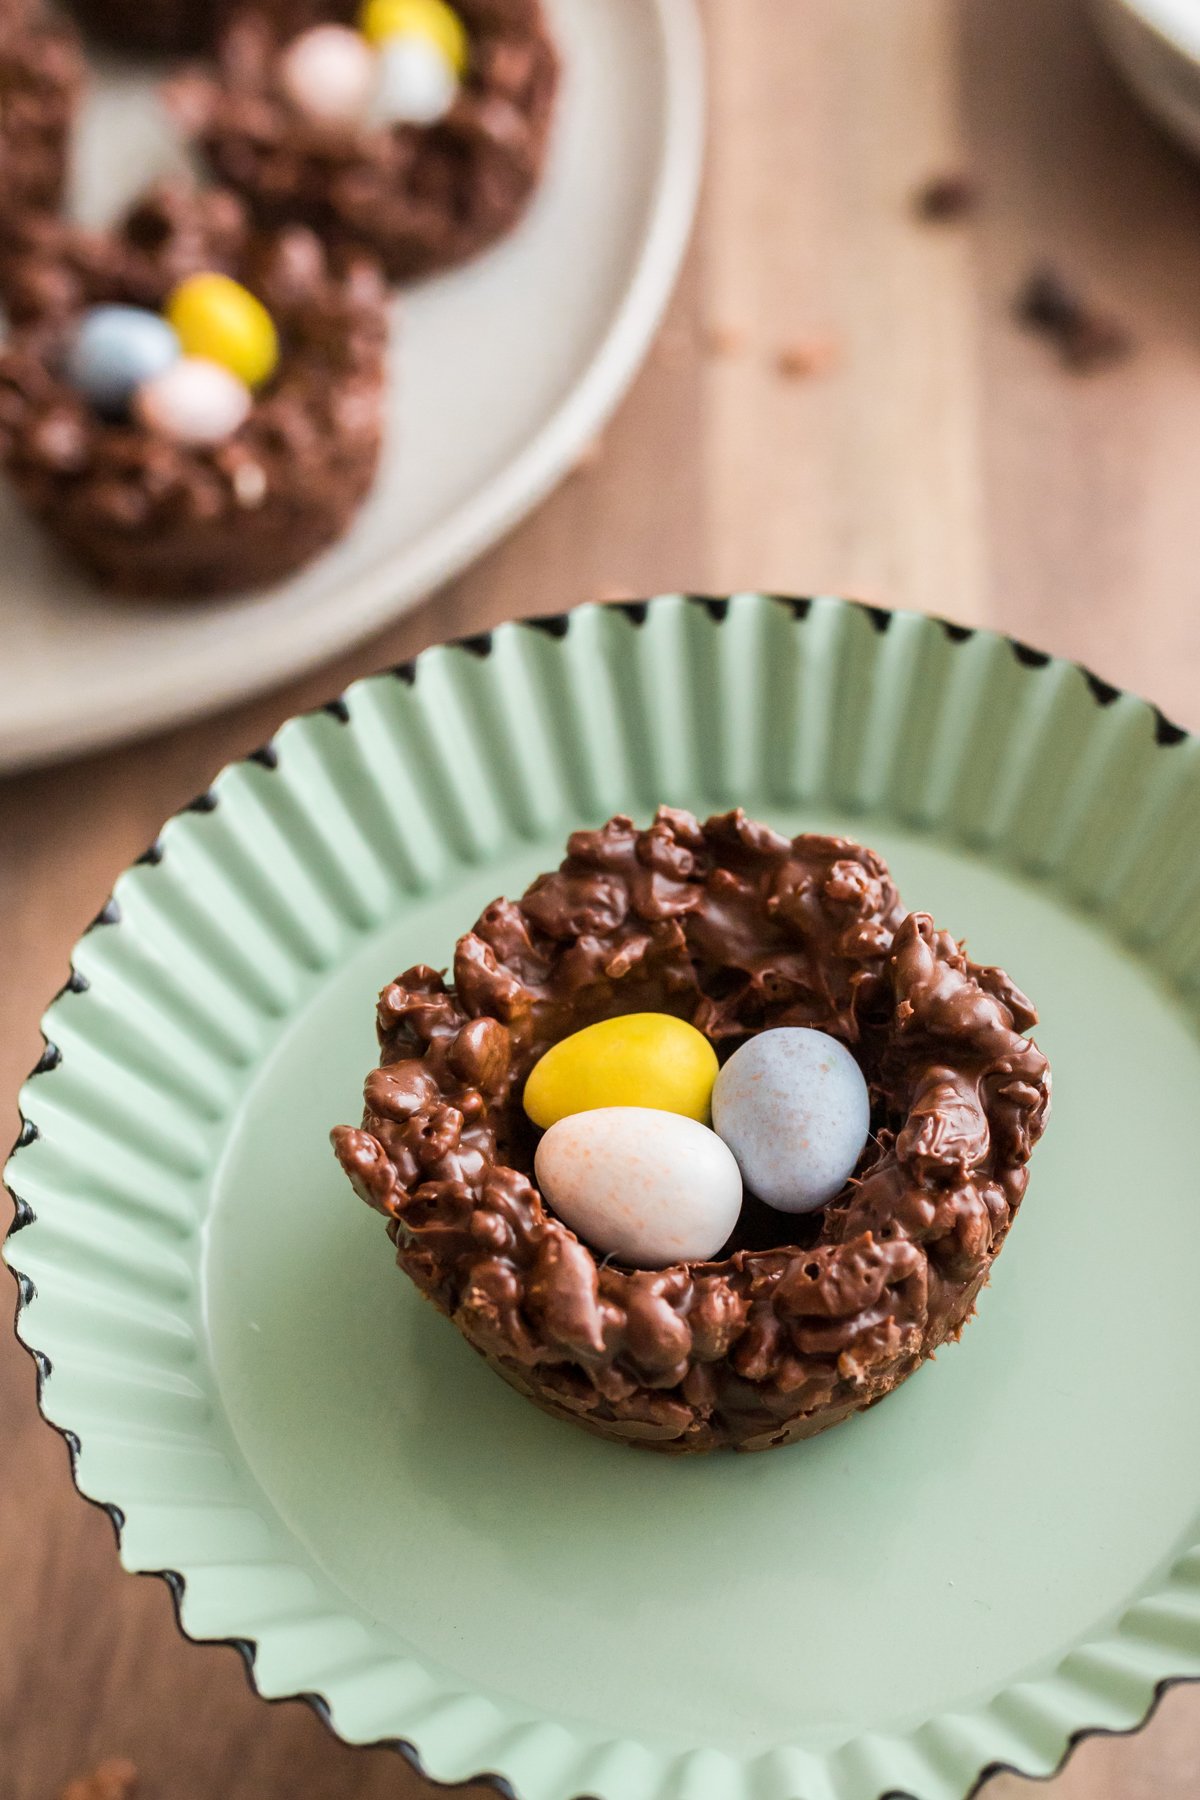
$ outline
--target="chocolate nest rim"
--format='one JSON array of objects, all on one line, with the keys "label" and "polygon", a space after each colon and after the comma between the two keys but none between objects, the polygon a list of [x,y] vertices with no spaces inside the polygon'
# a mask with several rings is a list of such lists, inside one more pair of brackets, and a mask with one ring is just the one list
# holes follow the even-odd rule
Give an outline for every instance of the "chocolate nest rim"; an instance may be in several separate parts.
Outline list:
[{"label": "chocolate nest rim", "polygon": [[198,52],[211,40],[218,8],[208,0],[68,0],[69,7],[89,37],[125,54],[168,55]]},{"label": "chocolate nest rim", "polygon": [[[877,1402],[963,1327],[1018,1210],[1050,1103],[1049,1065],[1023,1033],[1037,1022],[1034,1008],[1001,970],[975,964],[926,914],[905,914],[884,860],[848,839],[804,835],[789,840],[735,811],[706,821],[664,806],[646,831],[621,814],[599,830],[575,832],[560,870],[537,878],[520,902],[497,900],[455,947],[454,984],[420,964],[383,990],[377,1012],[382,1061],[366,1080],[363,1126],[334,1128],[333,1148],[360,1197],[386,1217],[400,1266],[504,1378],[548,1411],[611,1438],[672,1452],[765,1449],[814,1434]],[[774,1025],[814,1025],[838,1037],[859,1059],[872,1093],[872,1139],[845,1190],[798,1232],[795,1218],[772,1214],[799,1242],[729,1245],[719,1259],[652,1271],[627,1270],[595,1256],[545,1205],[531,1177],[533,1136],[520,1103],[527,1072],[550,1044],[598,1018],[658,1009],[691,1019],[722,1051]]]},{"label": "chocolate nest rim", "polygon": [[[200,150],[218,180],[241,193],[264,223],[302,222],[328,241],[356,244],[377,256],[392,282],[413,280],[466,261],[514,227],[537,189],[544,168],[559,79],[559,59],[539,0],[454,0],[473,43],[470,65],[449,114],[432,125],[365,126],[310,119],[280,91],[278,62],[289,38],[269,16],[252,10],[235,19],[218,43],[216,73],[201,66],[178,75],[166,88],[167,103],[184,135]],[[352,18],[355,7],[339,6],[335,16]]]},{"label": "chocolate nest rim", "polygon": [[[26,507],[104,587],[131,595],[196,597],[263,585],[287,576],[340,537],[373,483],[382,442],[388,327],[387,291],[374,261],[355,252],[329,251],[303,226],[267,232],[254,225],[240,199],[225,191],[167,182],[147,192],[111,231],[87,231],[59,217],[24,216],[11,224],[0,253],[12,330],[0,354],[0,458]],[[280,330],[281,362],[238,430],[218,445],[178,444],[132,421],[108,423],[58,370],[59,351],[70,322],[89,305],[117,301],[158,309],[178,280],[206,269],[232,274],[263,300]]]},{"label": "chocolate nest rim", "polygon": [[[159,55],[193,55],[211,48],[224,26],[239,13],[244,0],[69,0],[71,8],[88,34],[124,53]],[[253,0],[254,8],[270,18],[279,29],[299,30],[333,15],[337,8],[328,0]]]}]

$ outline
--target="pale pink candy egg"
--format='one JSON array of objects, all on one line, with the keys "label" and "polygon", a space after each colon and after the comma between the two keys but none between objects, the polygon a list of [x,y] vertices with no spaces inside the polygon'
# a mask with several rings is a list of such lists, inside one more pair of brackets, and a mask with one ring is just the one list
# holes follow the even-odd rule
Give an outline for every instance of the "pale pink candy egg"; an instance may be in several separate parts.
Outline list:
[{"label": "pale pink candy egg", "polygon": [[203,358],[184,356],[136,391],[132,407],[133,415],[144,427],[182,444],[205,445],[220,443],[233,435],[247,418],[253,401],[249,388],[235,375],[221,365]]},{"label": "pale pink candy egg", "polygon": [[695,1119],[657,1109],[617,1106],[570,1115],[551,1126],[537,1145],[534,1170],[545,1198],[562,1221],[595,1251],[636,1268],[648,1269],[713,1258],[730,1236],[739,1217],[743,1193],[742,1179],[732,1153],[717,1135]]},{"label": "pale pink candy egg", "polygon": [[297,108],[315,119],[333,123],[353,123],[367,114],[377,77],[375,52],[364,37],[349,27],[326,23],[307,30],[291,42],[280,59],[278,77],[282,90]]}]

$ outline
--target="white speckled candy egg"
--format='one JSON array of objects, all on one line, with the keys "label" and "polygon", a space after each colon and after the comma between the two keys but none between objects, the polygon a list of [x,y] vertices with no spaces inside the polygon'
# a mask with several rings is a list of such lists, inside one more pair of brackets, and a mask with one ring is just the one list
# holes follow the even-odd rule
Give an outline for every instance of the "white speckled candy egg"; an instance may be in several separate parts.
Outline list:
[{"label": "white speckled candy egg", "polygon": [[182,349],[173,327],[155,312],[131,305],[110,304],[92,307],[77,322],[64,350],[63,369],[67,378],[102,415],[119,416],[126,411],[136,388],[160,374],[178,359]]},{"label": "white speckled candy egg", "polygon": [[722,1068],[713,1087],[713,1125],[735,1156],[747,1188],[772,1207],[784,1212],[803,1213],[819,1209],[840,1191],[856,1165],[869,1136],[870,1104],[866,1080],[853,1056],[840,1042],[818,1030],[802,1027],[767,1030],[745,1042]]},{"label": "white speckled candy egg", "polygon": [[328,122],[351,123],[367,115],[377,77],[377,58],[371,46],[360,33],[346,26],[329,23],[312,27],[291,41],[279,59],[278,78],[282,89],[295,106],[309,117]]},{"label": "white speckled candy egg", "polygon": [[133,402],[133,414],[142,425],[181,444],[206,445],[223,442],[234,434],[248,416],[253,400],[247,385],[223,365],[198,357],[182,357],[164,372],[138,389]]},{"label": "white speckled candy egg", "polygon": [[420,33],[408,33],[386,41],[379,54],[379,73],[372,114],[379,123],[430,126],[450,112],[458,91],[458,79],[452,65],[439,46]]},{"label": "white speckled candy egg", "polygon": [[648,1108],[612,1107],[574,1114],[553,1125],[539,1142],[534,1163],[538,1182],[552,1209],[591,1249],[637,1268],[662,1268],[677,1262],[711,1259],[727,1240],[737,1222],[742,1200],[742,1179],[730,1150],[710,1128],[682,1115]]}]

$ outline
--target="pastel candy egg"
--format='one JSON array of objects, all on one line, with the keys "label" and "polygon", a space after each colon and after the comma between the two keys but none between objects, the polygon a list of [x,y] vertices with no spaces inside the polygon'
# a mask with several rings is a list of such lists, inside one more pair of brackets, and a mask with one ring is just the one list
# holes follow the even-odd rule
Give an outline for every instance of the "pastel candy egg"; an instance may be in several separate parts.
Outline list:
[{"label": "pastel candy egg", "polygon": [[534,1123],[545,1128],[570,1115],[605,1107],[640,1107],[664,1110],[707,1122],[718,1061],[711,1043],[691,1024],[665,1013],[649,1012],[621,1016],[586,1027],[557,1043],[538,1061],[526,1082],[524,1108]]},{"label": "pastel candy egg", "polygon": [[119,416],[126,412],[134,392],[144,382],[155,377],[180,357],[180,342],[172,326],[156,314],[140,307],[114,304],[92,307],[79,319],[64,350],[63,369],[67,378],[102,415]]},{"label": "pastel candy egg", "polygon": [[537,1145],[534,1170],[544,1196],[561,1220],[594,1250],[637,1268],[662,1268],[678,1262],[709,1260],[726,1243],[737,1221],[742,1201],[742,1181],[733,1154],[715,1133],[697,1121],[671,1112],[635,1107],[610,1107],[573,1115],[554,1124]]},{"label": "pastel candy egg", "polygon": [[469,41],[466,29],[457,12],[443,0],[366,0],[359,15],[360,32],[373,44],[381,47],[394,38],[413,35],[423,37],[438,49],[454,73],[460,77],[466,72],[469,59]]},{"label": "pastel candy egg", "polygon": [[279,60],[278,77],[282,90],[299,110],[314,119],[335,123],[351,123],[367,115],[377,76],[376,58],[363,36],[345,25],[327,24],[314,26],[291,41]]},{"label": "pastel candy egg", "polygon": [[783,1212],[805,1213],[823,1206],[840,1191],[856,1165],[870,1133],[870,1103],[867,1083],[852,1054],[838,1041],[815,1028],[780,1028],[763,1032],[745,1042],[719,1071],[712,1098],[713,1126],[733,1152],[747,1187],[767,1204]]},{"label": "pastel candy egg", "polygon": [[278,341],[275,327],[265,307],[241,284],[222,273],[206,272],[187,277],[172,291],[164,311],[175,330],[186,355],[222,364],[251,388],[258,386],[268,378],[278,362]]},{"label": "pastel candy egg", "polygon": [[401,124],[429,126],[439,121],[450,111],[458,91],[458,81],[451,66],[440,49],[424,37],[409,35],[387,41],[380,52],[378,81],[371,114],[377,123],[388,125]]},{"label": "pastel candy egg", "polygon": [[179,443],[198,446],[221,443],[234,434],[248,416],[253,399],[247,386],[224,365],[201,358],[185,356],[137,390],[133,403],[133,414],[144,427]]}]

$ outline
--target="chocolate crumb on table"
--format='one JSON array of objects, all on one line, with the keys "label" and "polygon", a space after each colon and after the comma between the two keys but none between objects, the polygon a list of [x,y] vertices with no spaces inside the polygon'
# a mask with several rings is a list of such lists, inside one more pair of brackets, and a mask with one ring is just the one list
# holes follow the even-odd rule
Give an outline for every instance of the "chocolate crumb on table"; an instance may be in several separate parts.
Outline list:
[{"label": "chocolate crumb on table", "polygon": [[913,197],[913,211],[920,220],[932,223],[948,223],[960,220],[974,211],[978,201],[978,192],[972,180],[963,172],[946,172],[931,177],[918,188]]},{"label": "chocolate crumb on table", "polygon": [[138,1784],[138,1775],[135,1765],[126,1758],[105,1759],[91,1774],[72,1779],[62,1790],[60,1800],[133,1800]]},{"label": "chocolate crumb on table", "polygon": [[704,347],[707,353],[718,358],[734,357],[742,353],[746,348],[748,335],[744,327],[731,323],[714,323],[706,328],[704,335]]},{"label": "chocolate crumb on table", "polygon": [[1096,308],[1052,266],[1043,265],[1032,272],[1017,296],[1014,313],[1019,324],[1044,336],[1057,350],[1064,365],[1076,373],[1087,373],[1125,361],[1134,351],[1133,335],[1118,319]]},{"label": "chocolate crumb on table", "polygon": [[775,371],[781,378],[791,381],[802,380],[829,372],[840,359],[840,344],[831,336],[807,338],[798,339],[780,347],[775,360]]}]

